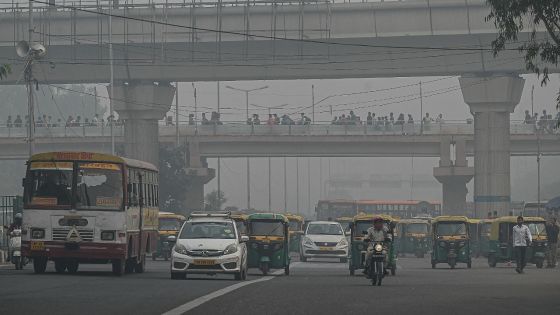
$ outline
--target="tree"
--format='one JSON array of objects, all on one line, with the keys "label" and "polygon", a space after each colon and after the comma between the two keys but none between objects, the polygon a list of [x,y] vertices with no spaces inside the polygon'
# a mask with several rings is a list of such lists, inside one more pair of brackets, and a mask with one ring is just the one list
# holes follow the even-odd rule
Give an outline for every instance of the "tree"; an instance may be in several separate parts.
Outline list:
[{"label": "tree", "polygon": [[[557,66],[560,55],[560,0],[486,0],[492,9],[486,19],[493,22],[498,31],[498,36],[492,43],[493,52],[495,57],[500,51],[507,49],[506,44],[510,42],[517,42],[519,33],[526,29],[530,31],[528,40],[519,43],[517,49],[521,52],[525,54],[525,61],[527,69],[536,73],[541,79],[541,84],[544,85],[549,81],[548,70],[548,65],[552,65]],[[538,32],[544,28],[549,36],[539,36]],[[560,105],[560,91],[557,98],[557,109]]]},{"label": "tree", "polygon": [[223,191],[213,190],[212,192],[208,193],[205,197],[205,201],[206,205],[205,207],[206,211],[220,211],[222,207],[222,206],[227,200]]},{"label": "tree", "polygon": [[181,147],[177,148],[173,147],[166,147],[162,145],[160,148],[160,155],[159,170],[160,178],[159,182],[160,208],[163,211],[167,211],[179,213],[186,212],[187,206],[185,198],[186,196],[185,191],[190,186],[190,182],[185,170],[186,165],[185,160],[186,151],[185,147]]},{"label": "tree", "polygon": [[11,69],[10,65],[6,64],[2,64],[4,65],[0,65],[0,80],[6,77],[7,77],[7,75],[11,73]]}]

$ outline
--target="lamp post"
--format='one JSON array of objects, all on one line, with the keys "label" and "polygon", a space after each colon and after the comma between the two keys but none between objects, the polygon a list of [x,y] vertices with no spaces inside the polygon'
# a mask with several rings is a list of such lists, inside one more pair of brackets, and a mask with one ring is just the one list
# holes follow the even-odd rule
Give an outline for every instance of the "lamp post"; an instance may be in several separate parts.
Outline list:
[{"label": "lamp post", "polygon": [[[254,91],[261,90],[268,88],[268,86],[263,86],[258,88],[250,89],[242,89],[234,87],[228,85],[226,88],[238,91],[243,92],[245,93],[246,107],[246,120],[250,119],[249,118],[249,93]],[[250,176],[250,166],[249,157],[246,158],[247,187],[247,209],[249,210],[251,209]]]}]

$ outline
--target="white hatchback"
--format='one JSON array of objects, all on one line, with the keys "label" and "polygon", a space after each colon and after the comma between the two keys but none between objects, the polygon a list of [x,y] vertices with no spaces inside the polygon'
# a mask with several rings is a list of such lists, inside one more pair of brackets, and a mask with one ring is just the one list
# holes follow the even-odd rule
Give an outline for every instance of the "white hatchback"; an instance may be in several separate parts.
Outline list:
[{"label": "white hatchback", "polygon": [[185,279],[187,274],[233,274],[236,280],[245,280],[247,275],[247,252],[246,243],[249,238],[240,235],[233,220],[229,216],[209,215],[210,214],[192,216],[185,222],[178,235],[175,246],[173,248],[171,258],[171,279]]},{"label": "white hatchback", "polygon": [[343,263],[347,261],[348,253],[348,243],[343,229],[339,222],[325,221],[311,221],[307,226],[302,241],[300,253],[300,259],[303,263],[309,258],[338,258]]}]

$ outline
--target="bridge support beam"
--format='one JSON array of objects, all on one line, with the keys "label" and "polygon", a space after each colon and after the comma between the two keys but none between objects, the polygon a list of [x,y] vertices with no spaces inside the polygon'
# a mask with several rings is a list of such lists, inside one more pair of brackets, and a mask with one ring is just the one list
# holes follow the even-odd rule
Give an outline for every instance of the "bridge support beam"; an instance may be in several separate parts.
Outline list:
[{"label": "bridge support beam", "polygon": [[459,79],[465,103],[469,104],[470,110],[474,117],[474,165],[475,169],[474,188],[475,216],[481,217],[492,211],[497,211],[498,215],[508,215],[511,200],[510,191],[510,115],[520,100],[525,80],[518,76],[503,76],[469,77],[463,77]]},{"label": "bridge support beam", "polygon": [[200,156],[198,142],[187,139],[187,164],[186,173],[189,178],[189,184],[186,191],[185,199],[187,207],[184,214],[188,214],[194,211],[200,211],[204,210],[205,201],[204,198],[204,185],[215,177],[215,169],[209,168],[206,159]]},{"label": "bridge support beam", "polygon": [[175,88],[167,82],[157,84],[157,83],[141,81],[133,81],[131,82],[124,82],[115,85],[112,99],[115,111],[119,114],[119,118],[124,121],[124,155],[127,157],[146,161],[158,166],[159,162],[159,135],[158,120],[161,120],[170,109],[175,93]]},{"label": "bridge support beam", "polygon": [[466,210],[466,198],[468,191],[466,185],[474,176],[474,171],[473,167],[469,167],[466,158],[466,138],[444,137],[441,142],[441,150],[439,166],[433,169],[434,176],[442,185],[442,193],[443,199],[442,210],[442,214],[449,215],[467,215]]}]

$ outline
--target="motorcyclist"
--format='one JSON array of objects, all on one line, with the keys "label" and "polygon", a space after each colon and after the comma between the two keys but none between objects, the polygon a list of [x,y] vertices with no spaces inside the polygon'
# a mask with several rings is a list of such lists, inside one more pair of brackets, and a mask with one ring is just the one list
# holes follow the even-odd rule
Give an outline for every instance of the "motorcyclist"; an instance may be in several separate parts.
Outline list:
[{"label": "motorcyclist", "polygon": [[388,229],[384,224],[384,220],[380,217],[375,217],[373,220],[373,226],[367,229],[367,234],[364,238],[364,241],[369,243],[367,249],[365,260],[365,267],[363,273],[367,275],[368,274],[369,264],[371,258],[373,254],[373,250],[374,242],[384,242],[387,240],[392,241],[391,235]]},{"label": "motorcyclist", "polygon": [[[10,237],[12,232],[17,229],[21,229],[22,223],[22,214],[20,213],[16,213],[18,214],[15,214],[13,222],[10,225],[7,230],[7,236]],[[9,249],[8,258],[7,256],[8,261],[11,261],[11,250],[9,247]]]}]

